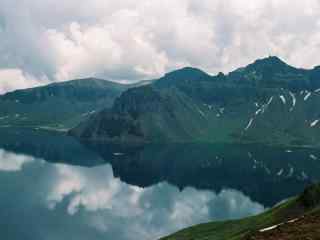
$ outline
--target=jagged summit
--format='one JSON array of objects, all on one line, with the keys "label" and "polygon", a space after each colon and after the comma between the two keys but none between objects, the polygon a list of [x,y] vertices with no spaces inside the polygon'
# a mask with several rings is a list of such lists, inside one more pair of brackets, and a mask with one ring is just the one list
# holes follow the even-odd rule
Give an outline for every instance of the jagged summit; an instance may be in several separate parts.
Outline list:
[{"label": "jagged summit", "polygon": [[314,80],[310,78],[310,70],[302,69],[294,67],[289,65],[277,56],[270,56],[270,57],[259,59],[250,64],[245,67],[241,68],[229,73],[228,77],[232,81],[249,85],[256,87],[279,88],[288,88],[294,91],[297,91],[302,89],[306,89],[315,88],[313,87],[319,84],[311,82]]},{"label": "jagged summit", "polygon": [[[257,142],[287,144],[319,144],[315,141],[319,136],[317,128],[312,127],[320,121],[317,105],[319,94],[320,82],[315,71],[295,68],[288,65],[279,58],[274,56],[258,60],[238,71],[225,75],[221,73],[215,76],[211,76],[196,68],[187,67],[169,73],[154,82],[147,87],[141,87],[125,91],[117,100],[111,110],[102,114],[97,114],[94,119],[90,119],[79,127],[74,128],[71,133],[76,137],[92,140],[120,141],[125,142],[129,140],[140,142],[177,142],[186,141],[231,142],[235,141],[248,142]],[[120,130],[115,133],[114,128]]]}]

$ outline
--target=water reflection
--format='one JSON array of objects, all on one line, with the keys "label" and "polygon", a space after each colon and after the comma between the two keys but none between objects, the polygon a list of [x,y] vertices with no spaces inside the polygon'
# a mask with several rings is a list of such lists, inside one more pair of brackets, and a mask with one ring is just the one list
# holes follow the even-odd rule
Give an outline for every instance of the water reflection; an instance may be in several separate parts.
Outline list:
[{"label": "water reflection", "polygon": [[[7,162],[6,156],[10,156],[10,161],[19,163],[13,172],[7,172],[8,168],[0,170],[0,223],[2,231],[1,236],[5,239],[123,239],[154,239],[187,226],[212,219],[221,219],[241,217],[257,213],[264,210],[263,206],[250,200],[247,196],[236,190],[224,190],[219,193],[208,191],[199,190],[189,187],[181,191],[176,187],[164,182],[145,188],[129,185],[114,177],[111,166],[107,164],[90,168],[60,164],[45,163],[40,159],[1,150],[0,165]],[[20,165],[20,159],[29,159],[24,165]]]},{"label": "water reflection", "polygon": [[5,151],[2,149],[0,149],[0,160],[1,158],[0,165],[0,171],[17,171],[21,170],[24,165],[33,161],[34,159],[35,158],[25,155],[21,154],[19,155]]},{"label": "water reflection", "polygon": [[[84,144],[99,153],[106,161],[111,163],[115,176],[128,183],[143,187],[151,186],[159,182],[166,181],[182,189],[189,186],[201,189],[219,192],[227,188],[236,189],[247,195],[252,199],[266,206],[270,207],[282,200],[298,194],[308,185],[312,182],[319,181],[320,177],[320,151],[313,149],[296,148],[289,151],[285,148],[256,145],[218,144],[190,144],[152,145],[141,147],[135,147],[113,146],[101,144]],[[122,152],[115,155],[113,151]]]},{"label": "water reflection", "polygon": [[72,138],[56,133],[17,128],[19,129],[0,129],[0,224],[2,231],[1,236],[5,239],[115,239],[119,240],[144,239],[154,239],[188,226],[207,221],[239,218],[258,213],[284,199],[297,194],[309,183],[320,179],[320,152],[315,149],[269,147],[257,145],[199,144],[151,145],[142,147],[135,147],[81,143]]}]

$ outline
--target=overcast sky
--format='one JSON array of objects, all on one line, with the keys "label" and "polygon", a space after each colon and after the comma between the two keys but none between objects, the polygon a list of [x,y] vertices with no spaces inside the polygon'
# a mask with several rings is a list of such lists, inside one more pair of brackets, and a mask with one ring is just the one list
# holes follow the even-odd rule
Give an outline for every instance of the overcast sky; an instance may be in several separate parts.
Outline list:
[{"label": "overcast sky", "polygon": [[168,71],[185,66],[198,67],[210,73],[226,72],[247,64],[256,59],[271,55],[277,55],[292,65],[309,68],[320,64],[320,0],[314,0],[155,0],[92,0],[88,1],[70,0],[0,0],[0,92],[56,81],[93,76],[118,81],[132,81],[156,78]]}]

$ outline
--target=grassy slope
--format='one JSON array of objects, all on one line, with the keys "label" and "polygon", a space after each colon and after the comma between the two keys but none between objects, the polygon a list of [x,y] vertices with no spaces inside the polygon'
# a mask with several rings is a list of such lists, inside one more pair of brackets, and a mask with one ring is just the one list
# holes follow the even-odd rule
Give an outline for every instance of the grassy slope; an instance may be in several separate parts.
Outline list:
[{"label": "grassy slope", "polygon": [[109,107],[113,104],[114,99],[119,96],[121,92],[132,86],[113,83],[108,81],[96,79],[81,79],[64,82],[51,84],[44,86],[27,89],[19,90],[0,95],[0,126],[9,126],[39,127],[43,126],[58,129],[64,129],[73,127],[90,116],[93,111],[98,111],[104,108]]},{"label": "grassy slope", "polygon": [[262,214],[256,216],[250,217],[244,219],[220,222],[215,222],[197,225],[178,232],[170,236],[164,238],[161,240],[198,240],[211,239],[220,240],[229,239],[236,240],[241,239],[250,232],[275,224],[284,220],[288,215],[288,209],[290,209],[296,205],[296,199],[292,199],[287,202],[280,205]]},{"label": "grassy slope", "polygon": [[[262,214],[255,216],[238,220],[219,222],[215,222],[197,225],[178,232],[162,239],[163,240],[202,240],[207,239],[222,240],[226,239],[235,240],[245,239],[245,238],[256,234],[258,230],[296,218],[304,215],[304,218],[309,219],[313,219],[314,214],[315,215],[319,216],[320,212],[318,207],[320,202],[320,185],[317,185],[307,188],[301,196],[291,199],[284,203],[277,206]],[[248,239],[255,239],[254,237]]]},{"label": "grassy slope", "polygon": [[318,209],[310,213],[305,216],[286,223],[277,227],[277,228],[268,231],[262,232],[257,232],[251,235],[246,237],[245,240],[279,240],[277,239],[286,240],[292,240],[311,239],[315,240],[316,239],[320,239],[320,210]]}]

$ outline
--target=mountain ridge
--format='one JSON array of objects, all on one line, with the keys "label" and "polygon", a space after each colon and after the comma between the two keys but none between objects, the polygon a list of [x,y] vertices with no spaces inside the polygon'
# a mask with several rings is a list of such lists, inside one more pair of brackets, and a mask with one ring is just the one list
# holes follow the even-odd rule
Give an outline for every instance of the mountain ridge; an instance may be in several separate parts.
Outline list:
[{"label": "mountain ridge", "polygon": [[129,88],[146,84],[143,82],[132,84],[122,84],[95,78],[86,78],[54,83],[33,88],[17,90],[0,95],[0,126],[48,127],[55,129],[68,129],[75,126],[92,114],[105,108],[111,107],[114,101],[121,93]]},{"label": "mountain ridge", "polygon": [[[115,101],[110,111],[96,114],[86,122],[82,123],[81,127],[72,129],[69,133],[81,139],[104,141],[129,142],[181,142],[186,141],[221,142],[254,142],[290,145],[317,145],[319,130],[317,125],[320,114],[317,105],[320,99],[320,72],[317,67],[310,70],[299,69],[289,66],[277,57],[270,57],[265,59],[260,59],[245,67],[241,71],[237,70],[226,75],[222,73],[212,76],[198,69],[189,67],[174,71],[167,74],[145,87],[136,87],[123,92]],[[110,126],[116,126],[118,122],[122,126],[116,134],[110,134]],[[287,118],[290,128],[280,122]],[[132,128],[137,134],[132,134]]]}]

